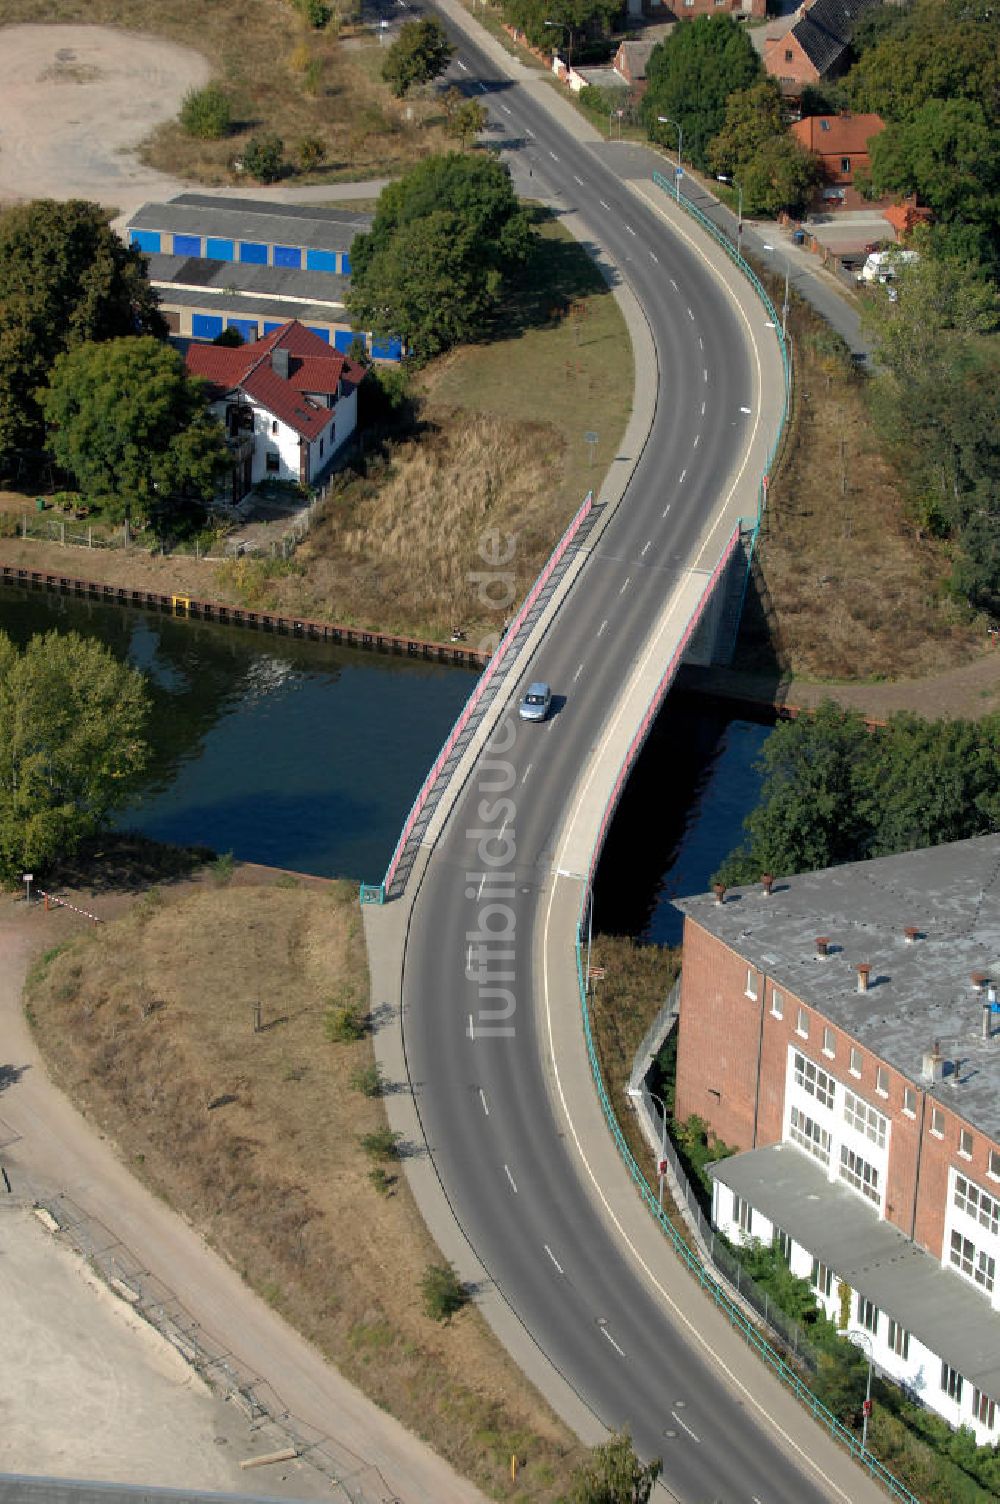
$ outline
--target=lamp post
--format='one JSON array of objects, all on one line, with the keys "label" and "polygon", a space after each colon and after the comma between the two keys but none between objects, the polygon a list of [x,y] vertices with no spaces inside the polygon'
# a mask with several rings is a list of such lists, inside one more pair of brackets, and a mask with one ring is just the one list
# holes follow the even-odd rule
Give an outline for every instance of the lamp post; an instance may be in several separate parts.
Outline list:
[{"label": "lamp post", "polygon": [[742,261],[743,210],[743,203],[742,186],[733,177],[717,173],[717,180],[737,188],[738,196],[737,250],[738,260]]},{"label": "lamp post", "polygon": [[675,198],[679,203],[680,193],[680,182],[682,175],[682,161],[683,127],[677,122],[669,117],[657,115],[658,123],[671,125],[676,129],[678,136],[677,165],[675,171]]},{"label": "lamp post", "polygon": [[571,23],[545,19],[542,24],[548,28],[558,28],[568,33],[568,67],[570,72],[572,72],[573,27]]},{"label": "lamp post", "polygon": [[863,1410],[862,1448],[866,1451],[867,1446],[868,1423],[871,1410],[871,1394],[873,1363],[873,1351],[871,1339],[867,1333],[859,1331],[847,1332],[848,1339],[854,1346],[862,1342],[867,1350],[868,1364],[867,1387]]},{"label": "lamp post", "polygon": [[[646,1094],[659,1105],[661,1113],[661,1132],[660,1155],[658,1163],[659,1193],[659,1211],[663,1212],[664,1185],[666,1157],[667,1111],[662,1098],[644,1088]],[[641,1099],[644,1091],[637,1088],[629,1088],[628,1094],[634,1099]]]},{"label": "lamp post", "polygon": [[[787,257],[783,255],[784,271],[784,291],[782,307],[781,335],[783,344],[786,340],[787,326],[787,318],[789,307],[789,263]],[[765,242],[762,247],[764,251],[769,253],[774,251],[774,246]]]}]

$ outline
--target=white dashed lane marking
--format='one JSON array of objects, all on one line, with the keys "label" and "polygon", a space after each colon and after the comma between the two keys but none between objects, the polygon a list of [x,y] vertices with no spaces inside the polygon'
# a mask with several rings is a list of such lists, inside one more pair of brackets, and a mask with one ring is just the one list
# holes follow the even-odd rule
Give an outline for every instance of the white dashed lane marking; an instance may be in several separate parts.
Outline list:
[{"label": "white dashed lane marking", "polygon": [[556,1258],[548,1244],[544,1244],[544,1249],[552,1263],[560,1275],[564,1274],[564,1270]]},{"label": "white dashed lane marking", "polygon": [[517,1195],[517,1186],[510,1170],[507,1164],[505,1164],[504,1169],[513,1192]]}]

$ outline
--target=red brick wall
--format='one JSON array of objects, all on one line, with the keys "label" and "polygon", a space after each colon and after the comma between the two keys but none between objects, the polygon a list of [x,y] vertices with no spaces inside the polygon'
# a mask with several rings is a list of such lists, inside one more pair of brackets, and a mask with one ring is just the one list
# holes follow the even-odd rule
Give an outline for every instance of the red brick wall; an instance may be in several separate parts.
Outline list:
[{"label": "red brick wall", "polygon": [[[703,1118],[728,1145],[744,1149],[754,1146],[754,1114],[762,1000],[746,997],[747,962],[689,918],[685,918],[679,1017],[676,1114],[682,1121],[694,1113]],[[758,976],[758,994],[763,991]]]},{"label": "red brick wall", "polygon": [[[763,57],[764,65],[767,72],[778,79],[791,81],[801,86],[818,82],[820,74],[790,30],[785,36],[777,38],[765,46]],[[786,58],[786,52],[792,52],[792,59]]]}]

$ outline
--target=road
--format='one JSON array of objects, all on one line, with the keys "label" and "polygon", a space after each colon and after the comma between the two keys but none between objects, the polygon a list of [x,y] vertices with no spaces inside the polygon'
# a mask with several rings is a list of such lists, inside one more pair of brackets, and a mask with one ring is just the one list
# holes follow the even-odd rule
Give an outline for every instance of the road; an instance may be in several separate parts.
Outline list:
[{"label": "road", "polygon": [[[762,324],[750,329],[705,263],[606,167],[601,152],[577,141],[523,87],[504,81],[488,57],[460,34],[457,64],[465,85],[481,96],[511,145],[530,155],[532,174],[567,208],[583,216],[593,236],[624,274],[649,320],[659,367],[659,394],[648,443],[620,505],[523,677],[551,681],[557,694],[555,713],[544,726],[523,726],[509,710],[451,814],[415,896],[403,974],[404,1044],[420,1120],[438,1176],[462,1229],[507,1302],[572,1388],[607,1425],[627,1423],[644,1455],[665,1455],[665,1484],[681,1500],[790,1504],[847,1496],[790,1454],[696,1349],[630,1261],[585,1187],[554,1096],[543,1028],[548,955],[565,964],[569,935],[543,936],[556,851],[581,764],[595,746],[665,599],[689,567],[711,568],[729,530],[718,526],[720,510],[775,393],[760,390]],[[656,381],[657,372],[639,369],[637,381]]]}]

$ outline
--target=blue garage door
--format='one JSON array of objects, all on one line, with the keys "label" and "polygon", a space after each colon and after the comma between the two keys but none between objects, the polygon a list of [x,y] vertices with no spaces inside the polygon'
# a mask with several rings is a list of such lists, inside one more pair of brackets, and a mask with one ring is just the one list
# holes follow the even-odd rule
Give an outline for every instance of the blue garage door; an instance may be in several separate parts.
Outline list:
[{"label": "blue garage door", "polygon": [[214,237],[207,237],[205,257],[222,261],[234,261],[234,244],[233,240]]},{"label": "blue garage door", "polygon": [[226,319],[226,327],[236,329],[246,343],[255,341],[258,336],[258,321],[231,317]]},{"label": "blue garage door", "polygon": [[200,339],[213,339],[223,332],[223,320],[221,316],[211,316],[197,313],[192,316],[192,337]]},{"label": "blue garage door", "polygon": [[160,253],[161,239],[160,232],[148,230],[130,229],[130,244],[148,253]]},{"label": "blue garage door", "polygon": [[308,326],[309,330],[328,344],[330,339],[329,331],[326,327]]},{"label": "blue garage door", "polygon": [[373,358],[398,361],[402,358],[402,343],[400,338],[395,337],[384,339],[372,338],[371,353]]},{"label": "blue garage door", "polygon": [[173,253],[179,255],[201,257],[201,236],[182,234],[173,234]]},{"label": "blue garage door", "polygon": [[336,330],[334,338],[334,344],[337,351],[344,354],[348,353],[351,347],[356,340],[362,339],[362,336],[351,330]]},{"label": "blue garage door", "polygon": [[307,269],[311,270],[335,273],[337,269],[336,264],[336,257],[334,252],[312,249],[307,249]]},{"label": "blue garage door", "polygon": [[351,274],[351,263],[349,253],[342,253],[341,258],[341,271],[343,275],[350,276]]},{"label": "blue garage door", "polygon": [[300,248],[275,244],[273,248],[273,264],[276,266],[301,269],[302,261],[302,253]]},{"label": "blue garage door", "polygon": [[263,332],[265,336],[270,333],[283,327],[282,322],[275,322],[265,321],[263,325]]},{"label": "blue garage door", "polygon": [[239,247],[239,262],[261,265],[266,265],[268,260],[267,245],[263,243],[247,242],[241,241]]}]

